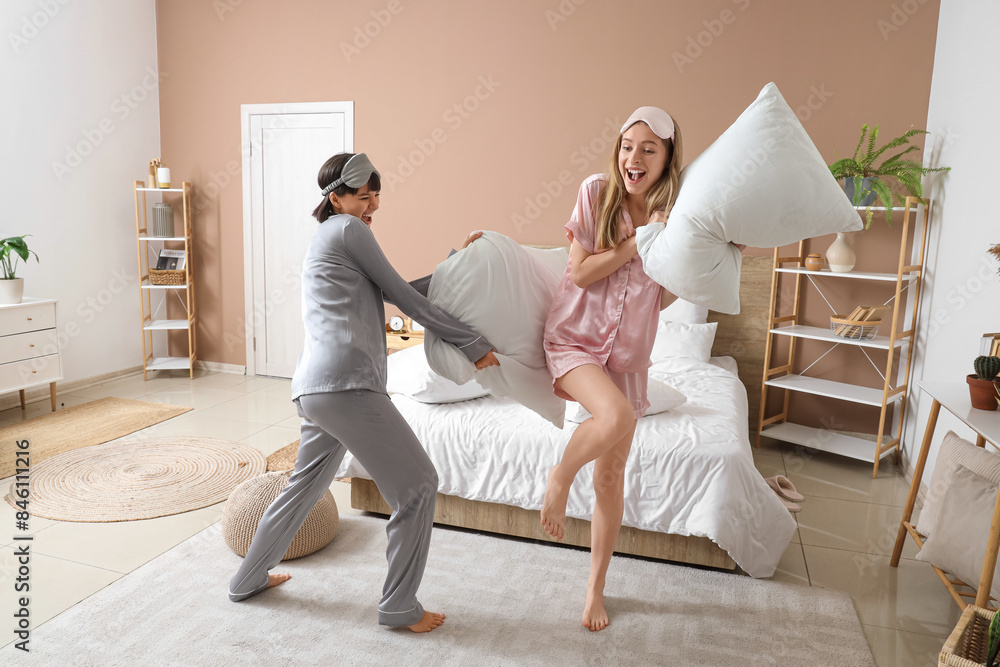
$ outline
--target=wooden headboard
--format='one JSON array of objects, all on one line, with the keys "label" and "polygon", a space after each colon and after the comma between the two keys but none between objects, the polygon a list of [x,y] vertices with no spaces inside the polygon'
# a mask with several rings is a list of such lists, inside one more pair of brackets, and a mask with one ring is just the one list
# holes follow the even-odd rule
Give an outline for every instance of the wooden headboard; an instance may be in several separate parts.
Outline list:
[{"label": "wooden headboard", "polygon": [[773,263],[773,256],[753,256],[744,254],[742,260],[740,294],[741,313],[737,315],[726,315],[710,311],[708,322],[719,322],[712,352],[712,356],[730,356],[737,360],[741,380],[747,389],[749,431],[753,433],[757,431],[763,369],[769,313]]}]

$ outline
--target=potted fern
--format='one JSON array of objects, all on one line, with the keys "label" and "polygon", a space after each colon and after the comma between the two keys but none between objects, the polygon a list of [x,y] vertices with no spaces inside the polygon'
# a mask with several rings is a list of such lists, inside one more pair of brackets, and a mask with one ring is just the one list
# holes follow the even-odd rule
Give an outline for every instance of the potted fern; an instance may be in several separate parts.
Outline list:
[{"label": "potted fern", "polygon": [[16,304],[21,302],[23,295],[23,279],[16,276],[18,257],[26,262],[33,253],[38,262],[38,257],[36,253],[29,249],[24,239],[27,235],[17,237],[12,237],[0,240],[0,304]]},{"label": "potted fern", "polygon": [[[911,196],[923,196],[921,176],[933,172],[949,171],[950,167],[928,168],[913,160],[903,159],[905,155],[920,148],[909,144],[910,138],[918,134],[930,134],[926,130],[912,129],[876,149],[879,130],[877,125],[871,130],[866,123],[853,156],[836,160],[829,168],[836,179],[844,179],[845,191],[855,206],[867,206],[866,229],[870,226],[873,214],[871,206],[877,196],[881,206],[886,207],[886,220],[889,225],[894,205],[906,203],[904,198],[891,190],[885,178],[893,178],[902,185]],[[903,146],[907,147],[875,165],[876,161],[888,151]],[[867,141],[867,145],[862,154],[862,148]]]}]

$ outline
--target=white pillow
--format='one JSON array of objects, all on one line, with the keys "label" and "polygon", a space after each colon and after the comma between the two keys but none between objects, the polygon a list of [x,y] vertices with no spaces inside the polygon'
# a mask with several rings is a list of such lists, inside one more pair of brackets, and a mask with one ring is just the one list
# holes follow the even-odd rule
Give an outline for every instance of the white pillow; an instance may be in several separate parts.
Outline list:
[{"label": "white pillow", "polygon": [[[651,405],[646,412],[646,416],[653,415],[677,408],[687,401],[687,397],[675,389],[656,379],[648,378],[647,397]],[[581,423],[592,416],[580,403],[573,401],[567,401],[567,406],[565,420],[577,423]]]},{"label": "white pillow", "polygon": [[856,231],[862,228],[862,221],[797,118],[773,83],[766,85],[757,98],[719,138],[681,172],[681,187],[667,223],[650,223],[637,229],[637,245],[646,273],[671,292],[691,302],[727,314],[739,314],[739,282],[741,254],[729,241],[756,247],[774,247],[834,232]]},{"label": "white pillow", "polygon": [[473,399],[489,394],[474,379],[463,385],[459,385],[435,373],[427,363],[426,357],[422,344],[394,352],[388,356],[386,391],[391,394],[401,394],[423,403],[449,403]]},{"label": "white pillow", "polygon": [[486,230],[480,238],[438,265],[430,282],[428,296],[431,302],[484,335],[496,348],[500,365],[475,373],[475,366],[456,347],[427,331],[424,346],[428,363],[437,373],[461,385],[474,378],[493,395],[512,398],[562,428],[565,412],[565,401],[553,393],[551,376],[546,367],[543,346],[543,331],[549,308],[567,265],[550,258],[540,259],[536,254],[548,251],[530,251],[504,235]]},{"label": "white pillow", "polygon": [[665,309],[659,312],[659,320],[664,321],[698,324],[702,324],[707,321],[708,309],[678,298]]},{"label": "white pillow", "polygon": [[996,482],[1000,481],[1000,457],[984,448],[977,447],[973,443],[958,436],[954,432],[949,430],[944,437],[937,456],[927,493],[922,506],[916,528],[922,535],[928,536],[933,534],[934,526],[938,524],[941,502],[950,485],[953,473],[960,465],[985,478]]},{"label": "white pillow", "polygon": [[[962,465],[958,465],[951,476],[951,481],[941,501],[940,512],[929,536],[916,556],[917,560],[928,562],[978,589],[997,493],[997,484],[978,475]],[[990,593],[995,598],[1000,599],[1000,580],[995,576],[993,580]]]},{"label": "white pillow", "polygon": [[651,363],[656,363],[666,358],[685,357],[708,363],[710,357],[718,323],[693,324],[665,321],[661,319],[658,323],[655,337],[651,353]]}]

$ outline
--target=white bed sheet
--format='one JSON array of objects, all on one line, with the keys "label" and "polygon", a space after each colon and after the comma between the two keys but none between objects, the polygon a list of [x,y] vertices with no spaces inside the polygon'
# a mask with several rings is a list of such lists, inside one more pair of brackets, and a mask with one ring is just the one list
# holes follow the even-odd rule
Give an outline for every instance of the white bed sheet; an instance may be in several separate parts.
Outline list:
[{"label": "white bed sheet", "polygon": [[[752,577],[771,577],[796,528],[796,523],[754,466],[748,437],[746,390],[735,374],[735,360],[724,356],[707,363],[678,357],[654,364],[649,374],[688,396],[688,401],[677,409],[640,419],[626,467],[624,525],[657,532],[708,537],[725,551]],[[540,510],[549,468],[557,462],[576,425],[568,422],[562,430],[514,401],[488,396],[454,404],[423,404],[398,394],[391,398],[426,449],[439,474],[439,491],[447,495]],[[566,515],[590,520],[594,501],[592,463],[581,470],[570,491]],[[337,475],[371,478],[348,452]]]}]

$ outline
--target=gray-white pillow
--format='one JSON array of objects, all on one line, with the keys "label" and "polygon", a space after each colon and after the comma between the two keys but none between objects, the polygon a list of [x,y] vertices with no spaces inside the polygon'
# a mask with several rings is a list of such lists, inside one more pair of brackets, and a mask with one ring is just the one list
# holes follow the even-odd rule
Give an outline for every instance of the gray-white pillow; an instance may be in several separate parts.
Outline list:
[{"label": "gray-white pillow", "polygon": [[[997,494],[997,484],[981,477],[962,465],[958,465],[952,473],[950,483],[941,501],[939,514],[932,528],[932,532],[916,556],[917,560],[928,562],[963,581],[973,587],[978,588]],[[1000,600],[1000,581],[994,576],[990,595]]]},{"label": "gray-white pillow", "polygon": [[937,457],[927,493],[919,517],[919,523],[916,527],[921,534],[930,536],[937,522],[941,501],[949,487],[952,474],[958,465],[962,465],[982,477],[994,483],[1000,483],[1000,456],[959,437],[953,431],[948,431],[943,440]]},{"label": "gray-white pillow", "polygon": [[401,394],[423,403],[449,403],[469,400],[487,395],[489,393],[473,379],[461,386],[439,375],[430,368],[422,344],[398,351],[388,356],[386,389],[389,394]]}]

